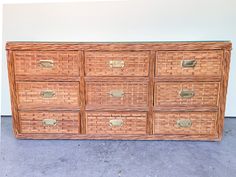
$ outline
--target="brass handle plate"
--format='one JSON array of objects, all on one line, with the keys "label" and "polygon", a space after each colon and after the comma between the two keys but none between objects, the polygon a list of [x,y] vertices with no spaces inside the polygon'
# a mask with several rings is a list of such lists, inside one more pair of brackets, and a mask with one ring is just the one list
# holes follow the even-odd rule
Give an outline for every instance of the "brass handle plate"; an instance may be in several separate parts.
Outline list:
[{"label": "brass handle plate", "polygon": [[179,94],[181,97],[182,98],[192,98],[195,94],[195,92],[190,90],[181,90]]},{"label": "brass handle plate", "polygon": [[123,68],[125,64],[126,63],[122,60],[110,60],[109,63],[110,68]]},{"label": "brass handle plate", "polygon": [[43,90],[45,91],[41,91],[40,96],[44,98],[51,98],[55,96],[55,92],[51,90]]},{"label": "brass handle plate", "polygon": [[120,90],[112,90],[111,92],[110,90],[110,94],[109,92],[110,96],[118,98],[124,97],[125,94],[124,91]]},{"label": "brass handle plate", "polygon": [[179,128],[188,128],[192,126],[192,121],[189,119],[179,119],[179,121],[178,119],[176,123]]},{"label": "brass handle plate", "polygon": [[53,68],[54,65],[54,61],[52,60],[40,60],[39,62],[39,66],[43,68]]},{"label": "brass handle plate", "polygon": [[57,124],[57,120],[53,119],[43,119],[42,122],[44,126],[55,126]]},{"label": "brass handle plate", "polygon": [[110,120],[109,123],[111,127],[115,126],[113,127],[118,127],[123,126],[123,120],[117,119],[113,119],[115,120]]},{"label": "brass handle plate", "polygon": [[181,65],[183,68],[194,68],[196,66],[197,62],[194,58],[193,60],[182,60]]}]

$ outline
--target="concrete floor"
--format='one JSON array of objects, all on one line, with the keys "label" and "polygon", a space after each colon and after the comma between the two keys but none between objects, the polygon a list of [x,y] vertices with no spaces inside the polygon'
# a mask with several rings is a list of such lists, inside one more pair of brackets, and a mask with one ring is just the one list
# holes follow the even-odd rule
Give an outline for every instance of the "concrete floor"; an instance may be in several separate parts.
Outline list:
[{"label": "concrete floor", "polygon": [[106,141],[74,140],[18,140],[14,138],[11,129],[11,118],[2,118],[0,177],[236,177],[236,119],[226,119],[225,124],[225,130],[224,137],[222,142],[201,142],[179,141]]}]

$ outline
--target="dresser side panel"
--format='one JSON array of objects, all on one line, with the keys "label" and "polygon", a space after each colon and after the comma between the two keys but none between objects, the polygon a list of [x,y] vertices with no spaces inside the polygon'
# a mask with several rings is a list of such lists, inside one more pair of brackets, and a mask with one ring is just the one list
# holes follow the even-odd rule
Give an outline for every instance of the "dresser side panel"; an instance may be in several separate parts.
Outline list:
[{"label": "dresser side panel", "polygon": [[20,125],[19,121],[18,106],[18,98],[16,88],[15,76],[14,63],[14,52],[10,50],[8,50],[7,53],[7,58],[8,70],[9,86],[10,90],[11,104],[12,115],[13,129],[14,134],[17,135],[19,132],[20,134]]}]

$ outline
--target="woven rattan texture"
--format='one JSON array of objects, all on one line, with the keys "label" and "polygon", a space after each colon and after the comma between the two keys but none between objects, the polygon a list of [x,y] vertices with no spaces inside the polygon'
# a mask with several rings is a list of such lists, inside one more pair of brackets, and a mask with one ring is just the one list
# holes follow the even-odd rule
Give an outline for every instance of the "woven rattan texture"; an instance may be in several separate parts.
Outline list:
[{"label": "woven rattan texture", "polygon": [[[86,113],[87,121],[87,134],[146,134],[146,113],[139,113],[129,112],[125,113],[113,112],[88,112]],[[110,120],[121,120],[123,121],[123,125],[118,127],[110,125]]]},{"label": "woven rattan texture", "polygon": [[[48,76],[79,76],[79,65],[80,53],[77,51],[25,51],[18,51],[14,53],[15,65],[15,71],[16,75],[24,75],[29,76],[27,75]],[[50,60],[54,63],[52,68],[44,68],[40,66],[40,60]]]},{"label": "woven rattan texture", "polygon": [[[122,106],[120,105],[127,106],[147,106],[148,102],[148,84],[145,82],[87,82],[86,87],[87,101],[87,105],[102,106],[108,106],[115,105]],[[124,93],[124,96],[120,97],[114,97],[109,94],[114,91],[120,91]]]},{"label": "woven rattan texture", "polygon": [[[49,108],[62,107],[60,108],[67,107],[79,107],[79,82],[18,82],[17,85],[18,96],[19,102],[19,108],[23,108],[25,107],[30,108],[30,107],[34,108],[39,107],[37,108],[43,107],[49,109]],[[42,97],[41,93],[45,91],[51,91],[55,93],[55,95],[54,96],[50,98],[46,98]]]},{"label": "woven rattan texture", "polygon": [[[158,51],[156,57],[156,76],[220,76],[221,74],[221,62],[223,58],[223,51]],[[195,67],[183,68],[181,65],[182,60],[193,60],[193,58],[197,62]]]},{"label": "woven rattan texture", "polygon": [[[157,82],[155,85],[154,101],[155,106],[217,106],[218,104],[218,100],[219,88],[220,84],[217,82]],[[193,91],[195,95],[191,98],[183,98],[179,95],[182,90]]]},{"label": "woven rattan texture", "polygon": [[[79,133],[79,122],[80,122],[79,118],[79,113],[77,112],[19,112],[20,123],[21,129],[21,133]],[[55,125],[51,126],[47,126],[43,125],[43,120],[45,119],[54,119],[57,121]]]},{"label": "woven rattan texture", "polygon": [[[85,52],[85,68],[86,76],[148,76],[149,64],[149,52],[145,51],[125,52],[127,51],[111,52],[97,52],[93,51],[95,52]],[[109,62],[112,61],[117,61],[115,60],[120,60],[124,61],[124,67],[119,68],[114,68],[110,67]]]},{"label": "woven rattan texture", "polygon": [[[195,134],[215,134],[216,132],[216,128],[217,112],[159,112],[154,114],[154,133],[157,134],[184,134],[188,135]],[[179,127],[177,124],[177,120],[182,120],[180,119],[191,120],[192,124],[190,127]]]}]

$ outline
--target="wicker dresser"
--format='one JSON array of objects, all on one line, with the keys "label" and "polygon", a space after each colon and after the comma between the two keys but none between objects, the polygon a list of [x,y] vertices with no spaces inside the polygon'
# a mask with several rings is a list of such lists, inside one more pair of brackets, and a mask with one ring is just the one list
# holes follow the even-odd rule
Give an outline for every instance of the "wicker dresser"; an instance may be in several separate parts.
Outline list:
[{"label": "wicker dresser", "polygon": [[230,59],[231,43],[227,41],[209,42],[148,42],[126,43],[75,43],[19,42],[8,42],[6,46],[8,53],[8,64],[14,133],[17,138],[28,139],[120,139],[161,140],[212,140],[219,141],[222,137],[227,87]]}]

